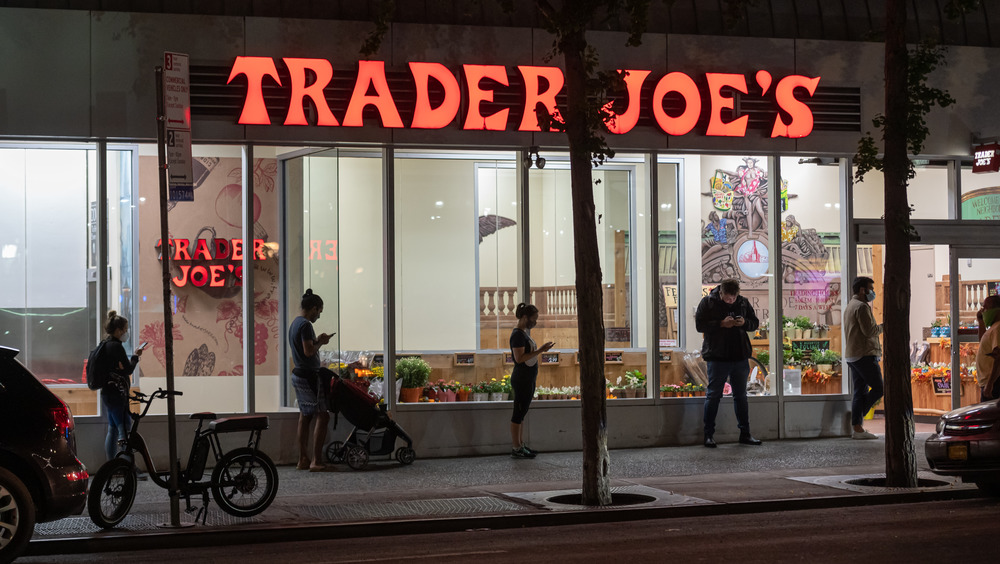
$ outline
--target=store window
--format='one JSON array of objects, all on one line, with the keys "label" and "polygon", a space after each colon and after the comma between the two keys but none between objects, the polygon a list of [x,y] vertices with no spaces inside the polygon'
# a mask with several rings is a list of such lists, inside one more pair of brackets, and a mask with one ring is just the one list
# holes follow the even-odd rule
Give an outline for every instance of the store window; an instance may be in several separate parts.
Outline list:
[{"label": "store window", "polygon": [[[768,206],[777,201],[767,167],[767,157],[742,155],[724,156],[703,156],[686,158],[687,174],[693,174],[698,184],[688,187],[690,209],[699,215],[700,225],[696,231],[700,247],[688,246],[689,252],[700,253],[700,261],[687,260],[687,265],[700,265],[700,284],[686,288],[688,302],[693,311],[703,297],[709,295],[723,280],[732,278],[739,281],[742,295],[750,302],[760,322],[760,329],[750,336],[755,356],[750,361],[753,386],[751,392],[755,394],[773,393],[773,384],[767,373],[769,349],[765,331],[771,323],[768,296],[773,275],[769,270],[770,245],[769,241]],[[696,388],[707,385],[707,367],[700,355],[689,355],[684,362],[687,383]],[[702,335],[693,332],[687,343],[689,350],[700,350],[703,340]],[[694,220],[694,213],[685,214]]]},{"label": "store window", "polygon": [[285,226],[284,260],[285,316],[279,329],[285,369],[279,371],[283,407],[295,407],[296,398],[290,379],[292,365],[286,328],[300,312],[301,298],[307,288],[324,299],[324,311],[313,327],[317,333],[333,334],[331,341],[319,351],[322,365],[347,375],[374,379],[371,384],[377,389],[385,383],[380,377],[383,363],[383,278],[382,161],[380,152],[343,149],[277,149],[276,154],[281,161]]},{"label": "store window", "polygon": [[[645,271],[648,244],[637,232],[640,224],[647,227],[642,232],[648,233],[648,221],[638,217],[638,196],[646,194],[646,185],[636,186],[643,168],[626,157],[617,159],[592,171],[598,245],[598,256],[602,277],[605,336],[605,377],[613,388],[622,388],[615,397],[633,397],[645,394],[648,385],[630,380],[638,370],[645,377],[647,363],[646,332],[639,330],[641,320],[646,319],[645,305],[636,309],[637,276]],[[553,341],[559,354],[553,354],[540,368],[538,381],[539,395],[551,392],[559,396],[578,397],[579,369],[575,353],[578,348],[575,250],[571,176],[568,162],[564,155],[545,155],[547,163],[544,169],[532,168],[529,175],[530,190],[529,223],[531,247],[530,254],[530,300],[539,310],[539,321],[531,336],[537,342]],[[648,205],[643,204],[641,209],[647,214]],[[633,268],[633,264],[643,265],[641,270]]]},{"label": "store window", "polygon": [[[948,168],[943,162],[914,159],[915,175],[908,183],[907,192],[909,203],[913,210],[911,219],[948,219],[952,217],[948,203]],[[854,184],[854,214],[856,218],[873,219],[881,218],[884,214],[884,177],[879,171],[873,171],[866,175],[863,182]],[[824,159],[808,159],[814,161],[832,162],[836,159],[826,158]]]},{"label": "store window", "polygon": [[961,169],[961,218],[967,220],[1000,220],[1000,173],[995,172],[979,173],[973,173],[971,165],[963,165]]},{"label": "store window", "polygon": [[517,206],[514,153],[438,151],[396,151],[395,172],[396,341],[399,357],[421,357],[431,368],[430,383],[463,384],[470,388],[478,384],[500,382],[511,369],[504,361],[508,333],[515,324],[514,307],[525,299],[517,293],[518,251]]},{"label": "store window", "polygon": [[[840,170],[836,159],[811,158],[807,159],[781,158],[781,206],[782,322],[770,324],[784,333],[784,391],[786,395],[809,394],[841,394],[848,390],[847,366],[842,362],[841,315],[843,290],[841,229]],[[846,286],[849,294],[851,281]]]},{"label": "store window", "polygon": [[660,391],[664,393],[683,383],[682,372],[672,369],[675,363],[682,363],[678,348],[682,342],[681,335],[682,331],[679,286],[680,267],[678,237],[678,211],[677,198],[681,164],[672,162],[659,162],[657,166],[657,182],[658,188],[656,212],[657,222],[657,278],[659,285],[657,296],[658,333],[657,340],[659,352],[660,380]]},{"label": "store window", "polygon": [[[97,414],[96,394],[84,386],[84,361],[98,338],[98,322],[103,316],[97,309],[97,216],[98,185],[95,148],[91,145],[67,145],[53,146],[27,144],[23,145],[0,145],[0,244],[0,345],[20,350],[18,359],[68,403],[76,416]],[[122,205],[128,209],[128,193],[122,197]]]},{"label": "store window", "polygon": [[[194,201],[168,202],[171,262],[173,331],[174,386],[185,394],[175,399],[178,412],[242,412],[246,409],[244,352],[243,280],[249,275],[242,270],[243,253],[253,253],[255,283],[275,269],[276,257],[268,255],[278,226],[271,223],[275,214],[263,215],[262,202],[252,202],[255,224],[251,234],[255,244],[243,246],[243,149],[239,146],[193,145]],[[160,239],[159,180],[156,145],[141,145],[139,149],[138,248],[139,285],[135,297],[138,313],[131,321],[130,333],[134,341],[150,343],[140,363],[141,377],[139,384],[143,391],[166,387],[162,273],[158,244]],[[253,336],[258,355],[274,349],[277,336],[254,329]],[[166,402],[153,405],[151,412],[165,413]],[[266,324],[266,316],[259,316],[257,322]]]}]

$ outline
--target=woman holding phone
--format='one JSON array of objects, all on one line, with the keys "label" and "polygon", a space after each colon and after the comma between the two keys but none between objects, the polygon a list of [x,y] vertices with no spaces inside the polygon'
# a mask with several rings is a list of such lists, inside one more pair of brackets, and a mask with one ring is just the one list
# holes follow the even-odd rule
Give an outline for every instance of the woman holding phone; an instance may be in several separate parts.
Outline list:
[{"label": "woman holding phone", "polygon": [[111,310],[104,328],[107,335],[101,355],[101,366],[109,371],[105,384],[101,391],[101,398],[108,427],[105,443],[105,449],[108,460],[112,460],[119,451],[120,442],[125,439],[131,424],[131,419],[128,401],[128,392],[132,374],[147,343],[142,344],[130,358],[126,352],[123,343],[128,340],[129,321],[118,314],[115,310]]},{"label": "woman holding phone", "polygon": [[510,348],[515,364],[510,378],[513,395],[513,413],[510,427],[512,442],[512,458],[522,459],[535,458],[537,452],[527,447],[523,440],[523,422],[535,392],[538,370],[538,356],[552,348],[555,343],[547,342],[538,348],[530,335],[530,330],[537,325],[538,311],[536,306],[520,302],[516,308],[515,315],[518,321],[510,336]]},{"label": "woman holding phone", "polygon": [[[312,325],[321,317],[324,303],[320,296],[308,288],[302,297],[300,313],[293,321],[289,329],[289,343],[291,347],[294,365],[292,380],[300,413],[297,429],[297,440],[299,447],[299,461],[296,469],[314,471],[322,471],[325,467],[322,461],[322,448],[326,438],[329,416],[326,396],[329,380],[321,366],[319,355],[320,347],[329,343],[332,336],[324,333],[317,336]],[[309,436],[311,427],[313,431],[313,442],[309,444]]]}]

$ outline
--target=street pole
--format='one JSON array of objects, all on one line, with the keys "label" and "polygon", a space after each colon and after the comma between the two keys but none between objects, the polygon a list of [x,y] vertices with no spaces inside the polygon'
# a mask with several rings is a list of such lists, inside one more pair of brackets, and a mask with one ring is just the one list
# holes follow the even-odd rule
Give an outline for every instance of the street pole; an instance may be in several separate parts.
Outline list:
[{"label": "street pole", "polygon": [[[160,248],[162,272],[166,385],[168,392],[174,392],[174,374],[173,357],[171,279],[169,266],[170,254],[167,201],[168,185],[166,148],[166,122],[163,83],[163,67],[158,65],[155,69],[156,76],[157,108],[157,136],[159,180],[160,232]],[[175,400],[172,393],[167,393],[168,439],[170,469],[169,486],[170,520],[169,527],[181,527],[180,518],[178,485],[179,467],[177,452]]]}]

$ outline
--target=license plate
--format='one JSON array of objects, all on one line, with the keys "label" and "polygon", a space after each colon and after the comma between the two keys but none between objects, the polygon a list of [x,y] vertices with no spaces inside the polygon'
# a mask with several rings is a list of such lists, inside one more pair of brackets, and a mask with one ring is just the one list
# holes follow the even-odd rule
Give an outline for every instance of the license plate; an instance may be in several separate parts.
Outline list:
[{"label": "license plate", "polygon": [[948,460],[961,460],[963,461],[968,459],[968,444],[953,444],[948,446]]}]

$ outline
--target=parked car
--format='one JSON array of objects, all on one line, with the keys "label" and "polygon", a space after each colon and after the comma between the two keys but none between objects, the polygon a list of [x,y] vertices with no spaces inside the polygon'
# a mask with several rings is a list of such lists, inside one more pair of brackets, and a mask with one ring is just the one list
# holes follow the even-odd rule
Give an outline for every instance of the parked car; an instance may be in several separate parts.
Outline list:
[{"label": "parked car", "polygon": [[963,481],[976,483],[979,488],[992,495],[1000,495],[1000,401],[994,400],[957,409],[943,415],[937,424],[936,431],[925,443],[925,454],[932,471],[938,474],[961,477]]},{"label": "parked car", "polygon": [[9,562],[22,552],[31,538],[36,522],[44,522],[82,513],[87,499],[88,472],[76,455],[75,423],[71,412],[65,403],[47,388],[15,358],[19,351],[0,346],[0,562]]}]

